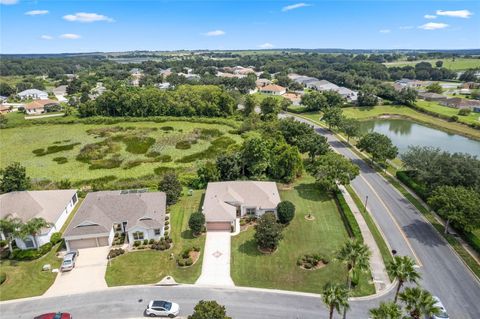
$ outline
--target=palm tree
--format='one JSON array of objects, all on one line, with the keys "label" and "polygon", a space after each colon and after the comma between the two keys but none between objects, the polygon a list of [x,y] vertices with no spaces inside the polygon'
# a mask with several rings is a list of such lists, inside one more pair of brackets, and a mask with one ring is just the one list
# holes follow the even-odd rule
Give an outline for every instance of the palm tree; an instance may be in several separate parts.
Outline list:
[{"label": "palm tree", "polygon": [[392,302],[381,302],[379,307],[377,308],[371,309],[369,310],[370,318],[373,319],[401,319],[402,317],[402,313],[401,309],[396,303]]},{"label": "palm tree", "polygon": [[398,281],[398,285],[396,291],[394,299],[395,304],[396,303],[401,288],[405,282],[410,282],[417,283],[418,279],[420,279],[420,275],[415,268],[415,263],[413,259],[408,256],[395,256],[393,260],[387,264],[386,268],[389,276],[396,278]]},{"label": "palm tree", "polygon": [[405,310],[409,313],[411,317],[415,319],[419,319],[424,316],[429,317],[440,314],[440,308],[435,305],[436,301],[431,294],[427,291],[418,287],[407,287],[403,292],[399,294],[400,299],[405,305]]},{"label": "palm tree", "polygon": [[328,283],[328,284],[324,286],[322,293],[322,300],[329,309],[329,318],[332,319],[334,311],[335,309],[339,314],[342,309],[348,309],[349,307],[348,301],[349,291],[344,287],[340,285]]},{"label": "palm tree", "polygon": [[0,220],[0,231],[5,235],[7,240],[10,253],[13,253],[13,249],[11,243],[13,240],[15,236],[19,235],[19,230],[21,229],[22,223],[21,219],[8,216],[7,218],[1,219]]},{"label": "palm tree", "polygon": [[37,249],[39,249],[38,244],[36,238],[37,234],[42,230],[40,229],[51,227],[52,223],[47,222],[44,218],[38,217],[36,217],[31,219],[24,224],[22,226],[20,232],[21,233],[23,238],[25,238],[29,235],[33,237],[34,242]]}]

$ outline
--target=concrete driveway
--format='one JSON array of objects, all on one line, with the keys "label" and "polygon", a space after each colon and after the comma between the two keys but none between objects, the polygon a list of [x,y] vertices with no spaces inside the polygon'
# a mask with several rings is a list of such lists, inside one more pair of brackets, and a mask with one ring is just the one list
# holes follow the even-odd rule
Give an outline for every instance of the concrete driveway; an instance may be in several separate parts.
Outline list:
[{"label": "concrete driveway", "polygon": [[93,291],[108,288],[104,278],[107,265],[107,256],[109,251],[109,247],[97,247],[93,248],[80,249],[78,258],[77,258],[75,267],[73,270],[66,272],[61,272],[58,274],[54,283],[43,296],[55,296]]},{"label": "concrete driveway", "polygon": [[200,285],[219,286],[230,287],[235,286],[230,276],[230,260],[231,238],[231,233],[227,231],[208,231],[206,237],[205,249],[203,257],[202,273],[196,283]]}]

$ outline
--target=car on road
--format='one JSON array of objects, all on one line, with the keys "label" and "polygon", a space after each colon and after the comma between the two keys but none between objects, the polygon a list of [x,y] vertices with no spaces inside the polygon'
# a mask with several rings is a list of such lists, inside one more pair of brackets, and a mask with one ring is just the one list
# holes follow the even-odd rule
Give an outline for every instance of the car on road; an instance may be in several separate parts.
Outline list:
[{"label": "car on road", "polygon": [[43,314],[39,316],[37,316],[33,319],[72,319],[72,317],[70,313],[60,312],[55,312],[53,313],[49,313]]},{"label": "car on road", "polygon": [[434,296],[433,295],[433,299],[436,301],[435,306],[439,308],[440,310],[439,314],[434,315],[429,318],[432,319],[449,319],[449,316],[441,301],[438,297]]},{"label": "car on road", "polygon": [[152,300],[148,305],[145,311],[146,315],[147,315],[151,317],[159,316],[163,316],[171,318],[178,316],[180,309],[179,305],[173,302],[161,300]]},{"label": "car on road", "polygon": [[78,256],[78,252],[74,251],[72,251],[65,254],[60,270],[63,272],[72,270],[75,266],[76,257]]}]

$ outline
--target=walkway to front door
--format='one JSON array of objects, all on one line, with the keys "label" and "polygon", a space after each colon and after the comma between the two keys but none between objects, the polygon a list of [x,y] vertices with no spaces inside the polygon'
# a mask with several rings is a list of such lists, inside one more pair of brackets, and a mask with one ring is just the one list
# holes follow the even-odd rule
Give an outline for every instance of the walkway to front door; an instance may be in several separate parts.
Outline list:
[{"label": "walkway to front door", "polygon": [[205,249],[203,258],[202,273],[196,283],[201,285],[222,286],[235,286],[230,276],[230,257],[231,233],[228,231],[208,231],[206,237]]}]

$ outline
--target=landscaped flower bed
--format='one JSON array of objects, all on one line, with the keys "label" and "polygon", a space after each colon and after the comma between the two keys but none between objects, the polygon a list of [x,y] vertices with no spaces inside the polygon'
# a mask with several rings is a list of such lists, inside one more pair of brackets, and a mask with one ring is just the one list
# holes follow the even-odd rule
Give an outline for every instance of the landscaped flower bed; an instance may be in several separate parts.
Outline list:
[{"label": "landscaped flower bed", "polygon": [[158,250],[166,250],[172,247],[172,240],[168,235],[164,235],[166,236],[159,239],[161,240],[155,241],[154,239],[146,240],[148,239],[142,240],[138,240],[134,241],[132,249],[135,250],[143,250],[147,249]]},{"label": "landscaped flower bed", "polygon": [[324,266],[329,263],[329,259],[327,257],[319,255],[320,254],[307,254],[300,257],[297,261],[297,265],[302,268],[304,269],[311,270],[318,269]]},{"label": "landscaped flower bed", "polygon": [[193,247],[185,249],[179,256],[178,255],[177,262],[178,266],[183,267],[188,267],[194,264],[198,259],[200,255],[200,249],[197,245]]},{"label": "landscaped flower bed", "polygon": [[118,249],[111,249],[108,254],[107,259],[112,259],[125,253],[124,249],[120,248],[116,248]]},{"label": "landscaped flower bed", "polygon": [[254,226],[256,224],[257,218],[256,216],[248,216],[240,219],[241,232],[242,231],[247,230],[250,226]]}]

